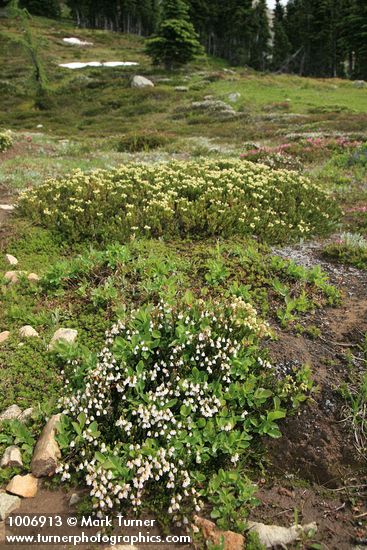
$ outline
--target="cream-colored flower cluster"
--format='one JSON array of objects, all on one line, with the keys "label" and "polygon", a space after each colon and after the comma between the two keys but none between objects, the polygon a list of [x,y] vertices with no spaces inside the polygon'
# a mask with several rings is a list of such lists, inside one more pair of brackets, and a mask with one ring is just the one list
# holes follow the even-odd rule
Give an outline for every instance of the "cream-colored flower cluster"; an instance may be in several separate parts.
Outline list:
[{"label": "cream-colored flower cluster", "polygon": [[336,217],[336,209],[327,194],[321,187],[295,172],[284,170],[273,170],[265,166],[241,160],[203,160],[199,162],[177,162],[156,165],[128,164],[113,170],[98,170],[88,174],[78,170],[65,179],[49,179],[42,185],[26,192],[20,197],[19,205],[22,212],[37,222],[61,232],[70,239],[81,240],[88,238],[125,240],[137,236],[161,237],[208,236],[219,235],[224,236],[254,234],[269,240],[279,241],[323,231]]}]

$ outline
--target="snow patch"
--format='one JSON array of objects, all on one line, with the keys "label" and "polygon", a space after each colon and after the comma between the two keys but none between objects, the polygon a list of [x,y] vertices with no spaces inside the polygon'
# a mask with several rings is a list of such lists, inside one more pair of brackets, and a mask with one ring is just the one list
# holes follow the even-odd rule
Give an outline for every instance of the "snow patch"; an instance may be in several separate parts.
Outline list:
[{"label": "snow patch", "polygon": [[134,66],[139,65],[139,63],[126,61],[126,62],[115,61],[107,62],[91,61],[93,62],[72,62],[63,64],[59,64],[60,67],[67,68],[75,70],[76,69],[80,69],[86,67],[107,67],[130,66]]},{"label": "snow patch", "polygon": [[93,45],[93,43],[88,41],[83,41],[79,39],[74,37],[69,37],[71,38],[63,38],[63,42],[64,42],[71,45],[85,46],[89,46]]}]

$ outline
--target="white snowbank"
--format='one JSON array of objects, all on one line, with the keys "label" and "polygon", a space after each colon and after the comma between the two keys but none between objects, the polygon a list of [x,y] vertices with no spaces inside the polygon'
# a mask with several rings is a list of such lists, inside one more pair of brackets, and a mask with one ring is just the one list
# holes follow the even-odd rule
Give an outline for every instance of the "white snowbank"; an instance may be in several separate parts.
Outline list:
[{"label": "white snowbank", "polygon": [[63,38],[63,41],[68,44],[72,45],[85,46],[93,45],[93,43],[92,42],[84,41],[74,37],[69,37],[71,38]]},{"label": "white snowbank", "polygon": [[93,67],[107,67],[130,66],[135,66],[140,64],[136,62],[118,62],[120,61],[104,62],[93,61],[91,62],[74,62],[62,64],[59,64],[60,67],[72,69],[80,69],[88,66]]}]

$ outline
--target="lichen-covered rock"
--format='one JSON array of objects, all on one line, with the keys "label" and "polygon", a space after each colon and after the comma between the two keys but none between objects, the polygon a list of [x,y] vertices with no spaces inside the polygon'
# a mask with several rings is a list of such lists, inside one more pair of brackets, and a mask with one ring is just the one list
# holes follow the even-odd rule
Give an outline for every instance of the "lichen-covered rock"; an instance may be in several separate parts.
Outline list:
[{"label": "lichen-covered rock", "polygon": [[33,413],[33,409],[34,408],[30,407],[26,409],[19,415],[18,420],[23,423],[27,423],[31,418]]},{"label": "lichen-covered rock", "polygon": [[149,87],[154,87],[154,83],[150,80],[140,75],[135,75],[132,80],[131,85],[132,88],[139,88],[137,89]]},{"label": "lichen-covered rock", "polygon": [[54,334],[49,345],[49,349],[52,350],[52,349],[56,343],[57,342],[61,340],[65,341],[69,343],[73,343],[76,340],[77,336],[77,330],[73,329],[65,328],[59,328]]},{"label": "lichen-covered rock", "polygon": [[31,326],[30,325],[26,325],[22,327],[21,327],[19,331],[21,337],[27,338],[32,337],[39,337],[39,335],[37,331]]},{"label": "lichen-covered rock", "polygon": [[367,87],[367,83],[363,80],[357,80],[353,82],[353,86],[358,89],[365,88]]},{"label": "lichen-covered rock", "polygon": [[260,542],[267,548],[284,547],[296,541],[300,538],[305,535],[307,536],[310,532],[315,533],[317,530],[317,524],[314,522],[303,526],[301,525],[294,525],[289,528],[275,525],[266,525],[262,523],[248,521],[249,530],[257,532]]},{"label": "lichen-covered rock", "polygon": [[6,448],[0,463],[0,468],[15,467],[23,467],[23,464],[21,454],[19,447],[15,445],[12,445]]},{"label": "lichen-covered rock", "polygon": [[80,498],[78,494],[77,493],[73,493],[70,498],[69,503],[70,506],[75,506],[76,504],[80,502]]},{"label": "lichen-covered rock", "polygon": [[19,497],[5,493],[0,493],[0,521],[5,521],[8,516],[11,513],[19,507],[21,503],[21,499]]},{"label": "lichen-covered rock", "polygon": [[51,417],[44,428],[36,445],[31,463],[31,468],[32,474],[36,477],[49,477],[54,475],[57,467],[58,461],[61,455],[60,450],[55,438],[55,433],[56,425],[60,418],[59,414]]},{"label": "lichen-covered rock", "polygon": [[9,338],[10,334],[10,332],[8,331],[4,331],[0,333],[0,344],[4,342]]},{"label": "lichen-covered rock", "polygon": [[0,421],[17,419],[20,415],[22,412],[19,406],[15,404],[13,404],[0,414]]},{"label": "lichen-covered rock", "polygon": [[16,257],[10,254],[6,254],[5,256],[6,260],[9,265],[16,266],[18,263],[18,261]]},{"label": "lichen-covered rock", "polygon": [[238,116],[235,110],[231,106],[224,102],[220,100],[210,99],[206,99],[203,101],[196,101],[191,104],[191,108],[196,111],[198,111],[212,115],[222,119],[227,118],[233,118]]},{"label": "lichen-covered rock", "polygon": [[31,282],[36,282],[40,281],[40,277],[35,273],[30,273],[27,277],[27,279]]},{"label": "lichen-covered rock", "polygon": [[25,275],[25,273],[21,271],[9,271],[5,273],[4,278],[12,284],[16,284],[19,280],[22,275]]},{"label": "lichen-covered rock", "polygon": [[38,486],[38,480],[32,474],[28,474],[23,476],[17,475],[9,482],[6,488],[7,492],[25,498],[33,498],[37,494]]}]

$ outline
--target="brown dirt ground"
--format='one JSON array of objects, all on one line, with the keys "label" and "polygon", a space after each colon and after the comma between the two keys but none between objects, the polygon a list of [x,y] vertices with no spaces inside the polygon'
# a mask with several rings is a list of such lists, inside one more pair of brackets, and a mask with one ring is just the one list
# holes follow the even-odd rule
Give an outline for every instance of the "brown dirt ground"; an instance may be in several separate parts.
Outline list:
[{"label": "brown dirt ground", "polygon": [[318,391],[311,402],[300,410],[299,414],[286,419],[282,426],[283,438],[268,441],[267,446],[273,479],[261,488],[259,495],[262,505],[251,514],[251,519],[288,526],[294,521],[295,510],[298,510],[298,518],[301,523],[318,522],[318,531],[315,540],[323,543],[323,548],[345,550],[353,547],[353,543],[367,539],[366,521],[367,513],[366,501],[367,491],[366,458],[361,457],[356,451],[350,427],[344,421],[344,402],[339,392],[340,386],[348,380],[347,354],[351,349],[355,357],[353,368],[360,368],[358,345],[367,329],[367,274],[347,277],[342,286],[344,298],[341,308],[328,308],[319,312],[313,322],[322,329],[322,337],[314,340],[298,335],[279,333],[279,340],[270,345],[271,357],[276,360],[297,360],[311,365],[314,379],[318,387]]}]

